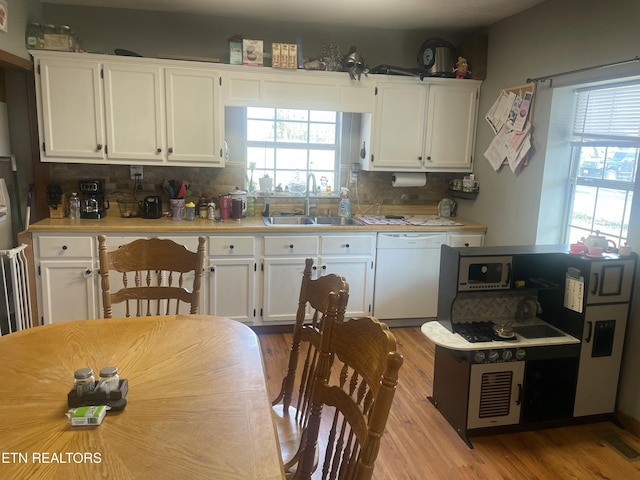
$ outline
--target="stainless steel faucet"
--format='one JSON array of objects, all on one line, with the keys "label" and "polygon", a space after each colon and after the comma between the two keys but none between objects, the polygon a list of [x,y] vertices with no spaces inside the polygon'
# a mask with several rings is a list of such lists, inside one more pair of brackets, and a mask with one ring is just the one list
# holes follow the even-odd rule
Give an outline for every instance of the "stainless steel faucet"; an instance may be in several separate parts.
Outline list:
[{"label": "stainless steel faucet", "polygon": [[[314,174],[310,172],[307,177],[306,193],[305,204],[305,215],[308,216],[310,215],[310,209],[319,207],[317,203],[312,203],[310,198],[311,192],[316,193],[317,188],[316,179]],[[309,186],[310,180],[312,180],[312,190]]]},{"label": "stainless steel faucet", "polygon": [[542,313],[542,308],[540,303],[536,297],[528,296],[523,298],[518,302],[516,310],[516,321],[520,322],[525,321],[530,318],[535,318],[537,315]]}]

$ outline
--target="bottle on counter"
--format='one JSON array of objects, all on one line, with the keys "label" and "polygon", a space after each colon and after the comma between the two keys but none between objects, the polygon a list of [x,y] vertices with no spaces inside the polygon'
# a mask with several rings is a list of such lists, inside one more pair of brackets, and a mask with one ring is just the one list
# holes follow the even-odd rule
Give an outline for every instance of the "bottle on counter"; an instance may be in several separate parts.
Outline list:
[{"label": "bottle on counter", "polygon": [[80,200],[76,192],[72,192],[69,202],[69,219],[80,219]]},{"label": "bottle on counter", "polygon": [[113,366],[103,367],[100,371],[98,385],[99,389],[107,393],[118,390],[119,388],[120,381],[117,367]]},{"label": "bottle on counter", "polygon": [[86,393],[92,393],[95,387],[95,377],[93,371],[90,367],[85,368],[80,368],[74,372],[74,387],[76,390],[76,392],[79,397]]},{"label": "bottle on counter", "polygon": [[198,216],[203,219],[207,219],[208,217],[208,213],[209,199],[207,194],[203,193],[199,200],[198,205]]},{"label": "bottle on counter", "polygon": [[350,200],[348,196],[348,189],[345,187],[341,187],[341,198],[338,205],[338,216],[343,217],[350,217],[351,213],[351,207]]}]

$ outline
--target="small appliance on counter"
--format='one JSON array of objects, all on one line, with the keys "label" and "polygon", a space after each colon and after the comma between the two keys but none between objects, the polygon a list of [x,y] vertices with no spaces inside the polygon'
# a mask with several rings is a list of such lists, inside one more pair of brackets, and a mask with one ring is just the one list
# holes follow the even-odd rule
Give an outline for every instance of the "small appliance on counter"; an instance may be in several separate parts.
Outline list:
[{"label": "small appliance on counter", "polygon": [[105,179],[86,179],[79,182],[79,187],[81,195],[80,219],[99,219],[105,217],[109,206],[109,202],[106,198],[105,189]]},{"label": "small appliance on counter", "polygon": [[156,219],[161,218],[163,214],[162,209],[162,201],[160,196],[148,196],[144,198],[143,207],[143,217],[146,219]]}]

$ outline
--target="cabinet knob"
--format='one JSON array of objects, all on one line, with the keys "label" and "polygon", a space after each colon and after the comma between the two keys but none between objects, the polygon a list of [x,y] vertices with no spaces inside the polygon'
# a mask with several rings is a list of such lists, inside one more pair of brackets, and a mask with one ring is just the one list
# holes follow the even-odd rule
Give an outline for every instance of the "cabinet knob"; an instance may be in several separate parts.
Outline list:
[{"label": "cabinet knob", "polygon": [[420,155],[418,158],[419,161],[422,161],[423,159],[422,155],[421,157]]},{"label": "cabinet knob", "polygon": [[97,144],[96,149],[98,151],[102,150],[103,147],[102,144]]},{"label": "cabinet knob", "polygon": [[213,273],[215,272],[215,268],[214,266],[210,266],[210,272]]},{"label": "cabinet knob", "polygon": [[234,245],[232,243],[229,247],[229,249],[233,250],[234,249]]},{"label": "cabinet knob", "polygon": [[312,268],[314,271],[318,269],[316,268],[318,267],[314,266]]},{"label": "cabinet knob", "polygon": [[291,249],[295,248],[294,247],[294,244],[290,244],[289,247]]},{"label": "cabinet knob", "polygon": [[156,153],[159,154],[163,151],[162,150],[161,148],[157,148]]},{"label": "cabinet knob", "polygon": [[67,250],[68,249],[67,245],[63,245],[62,248],[62,250]]},{"label": "cabinet knob", "polygon": [[322,270],[326,270],[327,269],[326,265],[324,265],[320,268],[322,268]]},{"label": "cabinet knob", "polygon": [[173,153],[173,148],[171,147],[169,148],[168,149],[168,153],[171,154]]},{"label": "cabinet knob", "polygon": [[432,161],[432,160],[431,156],[428,156],[427,159],[428,161]]},{"label": "cabinet knob", "polygon": [[465,242],[464,246],[467,247],[469,247],[471,245],[467,242]]},{"label": "cabinet knob", "polygon": [[350,248],[350,244],[348,242],[346,245],[345,243],[345,248]]}]

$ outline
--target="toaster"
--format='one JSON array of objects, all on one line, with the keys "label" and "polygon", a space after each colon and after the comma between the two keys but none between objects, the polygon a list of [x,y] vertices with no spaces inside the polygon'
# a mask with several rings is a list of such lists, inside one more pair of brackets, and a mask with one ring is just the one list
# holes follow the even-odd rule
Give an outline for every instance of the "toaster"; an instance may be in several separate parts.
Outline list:
[{"label": "toaster", "polygon": [[148,196],[144,199],[143,206],[143,217],[147,219],[157,219],[162,217],[162,201],[160,196]]}]

